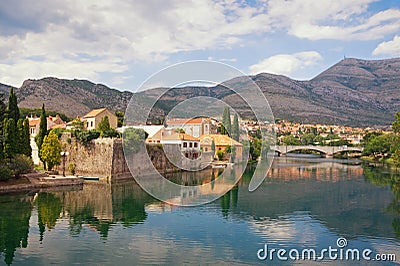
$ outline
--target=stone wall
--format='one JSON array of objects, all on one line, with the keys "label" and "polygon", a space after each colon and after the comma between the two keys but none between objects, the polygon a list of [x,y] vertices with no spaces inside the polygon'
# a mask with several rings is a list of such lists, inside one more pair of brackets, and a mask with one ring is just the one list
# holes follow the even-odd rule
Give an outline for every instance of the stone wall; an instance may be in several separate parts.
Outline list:
[{"label": "stone wall", "polygon": [[[92,176],[103,178],[121,178],[131,176],[123,150],[122,139],[100,138],[92,141],[86,145],[84,145],[74,138],[70,132],[64,133],[61,138],[62,150],[69,153],[65,158],[65,170],[66,174],[70,174],[68,168],[70,164],[75,164],[75,175]],[[130,165],[138,169],[141,175],[145,175],[154,166],[161,173],[179,171],[180,169],[170,162],[165,154],[162,146],[158,145],[145,145],[152,162],[152,166],[147,159],[139,154],[134,154],[128,158]],[[212,158],[209,154],[205,154],[195,163],[200,163],[207,166]],[[61,173],[64,167],[63,160],[57,170]]]},{"label": "stone wall", "polygon": [[[121,143],[119,144],[120,148],[118,152],[118,145],[115,139],[107,138],[100,138],[92,141],[85,145],[81,144],[76,138],[72,137],[72,133],[63,133],[61,138],[62,148],[63,152],[68,152],[68,154],[65,158],[65,169],[66,173],[69,173],[68,169],[70,164],[75,164],[75,175],[94,176],[106,178],[110,178],[122,168],[119,164],[115,164],[115,170],[113,170],[114,157],[120,158],[114,154],[120,152],[123,157]],[[61,164],[58,169],[61,172],[64,166],[62,158]]]}]

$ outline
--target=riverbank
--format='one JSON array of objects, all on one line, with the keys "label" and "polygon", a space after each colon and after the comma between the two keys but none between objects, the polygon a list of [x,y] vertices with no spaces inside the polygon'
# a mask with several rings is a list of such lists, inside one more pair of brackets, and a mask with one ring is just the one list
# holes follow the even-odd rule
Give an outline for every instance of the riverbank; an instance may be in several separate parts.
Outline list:
[{"label": "riverbank", "polygon": [[80,186],[84,184],[84,179],[79,177],[72,176],[68,176],[64,177],[60,175],[49,175],[45,173],[39,172],[32,173],[23,175],[18,179],[12,179],[5,181],[0,181],[0,194],[4,194],[18,192],[28,191],[39,190],[43,188],[55,187],[64,186]]}]

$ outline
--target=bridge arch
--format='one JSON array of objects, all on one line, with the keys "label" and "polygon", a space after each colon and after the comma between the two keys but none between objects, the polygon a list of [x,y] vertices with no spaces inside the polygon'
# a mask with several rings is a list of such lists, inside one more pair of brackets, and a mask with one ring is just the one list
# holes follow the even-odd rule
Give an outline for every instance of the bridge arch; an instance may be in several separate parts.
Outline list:
[{"label": "bridge arch", "polygon": [[356,147],[338,146],[317,146],[309,145],[293,146],[287,145],[289,146],[276,146],[272,147],[273,150],[278,153],[278,157],[280,155],[285,155],[294,151],[301,150],[310,150],[318,152],[323,156],[327,157],[331,157],[335,154],[341,153],[344,152],[349,152],[353,151],[358,152],[362,152],[364,148],[360,147]]}]

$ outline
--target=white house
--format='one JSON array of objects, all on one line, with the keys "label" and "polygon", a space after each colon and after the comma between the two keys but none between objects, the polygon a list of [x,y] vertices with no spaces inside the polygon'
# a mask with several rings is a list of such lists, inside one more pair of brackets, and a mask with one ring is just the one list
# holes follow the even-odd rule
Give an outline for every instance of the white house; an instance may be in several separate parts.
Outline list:
[{"label": "white house", "polygon": [[200,139],[194,137],[184,133],[174,133],[174,134],[166,136],[162,136],[161,139],[160,143],[163,145],[174,145],[178,146],[182,153],[184,153],[186,158],[192,159],[196,159],[201,156],[200,155]]},{"label": "white house", "polygon": [[197,138],[204,134],[211,134],[211,126],[212,126],[210,118],[200,118],[184,119],[178,118],[176,119],[171,119],[166,122],[168,128],[178,129],[182,129],[186,132],[185,133],[189,135]]}]

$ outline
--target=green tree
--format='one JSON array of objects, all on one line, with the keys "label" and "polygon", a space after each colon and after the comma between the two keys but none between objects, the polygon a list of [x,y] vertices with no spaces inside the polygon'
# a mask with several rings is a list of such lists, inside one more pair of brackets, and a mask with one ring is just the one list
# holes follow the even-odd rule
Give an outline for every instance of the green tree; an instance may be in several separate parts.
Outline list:
[{"label": "green tree", "polygon": [[61,154],[60,154],[62,150],[61,148],[61,144],[57,136],[54,132],[50,132],[48,136],[45,136],[40,153],[41,153],[41,157],[43,161],[47,164],[49,170],[52,170],[54,166],[59,165],[61,162]]},{"label": "green tree", "polygon": [[249,152],[252,160],[256,160],[260,157],[261,153],[262,142],[261,140],[257,138],[253,138],[252,142],[251,140],[250,143],[250,148]]},{"label": "green tree", "polygon": [[35,138],[36,143],[38,147],[39,152],[39,156],[42,161],[44,160],[41,157],[41,149],[44,139],[47,134],[47,121],[45,107],[43,103],[42,107],[40,119],[39,131]]},{"label": "green tree", "polygon": [[0,93],[0,163],[4,158],[4,149],[3,130],[4,124],[3,122],[6,117],[6,106],[4,102],[4,95]]},{"label": "green tree", "polygon": [[22,154],[23,154],[29,157],[33,156],[32,155],[32,149],[30,143],[30,134],[29,125],[29,121],[28,119],[24,119],[23,122],[23,127],[20,132],[20,137],[22,145],[21,155]]},{"label": "green tree", "polygon": [[283,144],[288,145],[300,145],[301,143],[299,139],[291,135],[287,135],[289,136],[284,136],[282,139]]},{"label": "green tree", "polygon": [[83,124],[85,123],[78,118],[75,118],[71,123],[72,128],[75,130],[84,130],[85,125]]},{"label": "green tree", "polygon": [[222,150],[218,150],[216,153],[216,154],[218,158],[218,160],[222,161],[221,160],[223,159],[224,153]]},{"label": "green tree", "polygon": [[400,133],[400,112],[397,112],[395,116],[395,120],[392,124],[393,131],[397,134],[398,133]]},{"label": "green tree", "polygon": [[100,132],[101,136],[103,136],[104,132],[105,132],[111,129],[111,126],[110,125],[108,116],[106,116],[102,118],[99,124],[98,124],[96,129]]},{"label": "green tree", "polygon": [[17,128],[16,126],[17,131],[15,137],[15,142],[16,146],[15,148],[15,152],[19,154],[22,154],[23,146],[22,142],[23,136],[23,119],[19,119],[17,123]]},{"label": "green tree", "polygon": [[225,107],[223,113],[222,119],[221,134],[228,135],[232,134],[231,133],[231,124],[230,111],[229,107]]},{"label": "green tree", "polygon": [[127,128],[123,133],[123,145],[124,153],[129,154],[134,154],[139,152],[144,145],[145,141],[147,137],[147,133],[143,130],[141,129]]},{"label": "green tree", "polygon": [[301,144],[304,145],[312,145],[314,143],[315,135],[312,133],[307,133],[301,136]]},{"label": "green tree", "polygon": [[386,134],[388,135],[380,135],[371,137],[367,143],[366,144],[363,153],[365,155],[371,155],[375,158],[381,157],[386,158],[390,156],[390,152],[392,148],[392,144],[390,138],[391,138],[390,134]]},{"label": "green tree", "polygon": [[115,114],[117,116],[118,122],[117,126],[120,127],[124,126],[123,125],[124,119],[124,112],[118,111],[116,111]]},{"label": "green tree", "polygon": [[232,135],[231,133],[233,139],[237,141],[239,141],[240,132],[239,131],[239,125],[238,116],[236,112],[233,119],[232,131]]},{"label": "green tree", "polygon": [[11,88],[9,96],[8,108],[7,113],[8,111],[8,116],[9,120],[10,118],[14,119],[15,127],[17,126],[17,121],[19,120],[20,116],[20,114],[19,109],[17,103],[17,98],[14,92],[14,90],[15,89]]},{"label": "green tree", "polygon": [[12,158],[16,153],[16,140],[17,132],[14,120],[13,118],[9,118],[9,119],[6,118],[3,123],[4,123],[4,131],[3,135],[4,141],[4,153],[5,157],[10,158]]},{"label": "green tree", "polygon": [[216,147],[215,142],[213,138],[212,140],[211,147],[211,149],[214,153],[215,155]]},{"label": "green tree", "polygon": [[392,154],[391,158],[393,159],[393,162],[396,167],[400,168],[400,149],[396,149],[396,151]]}]

